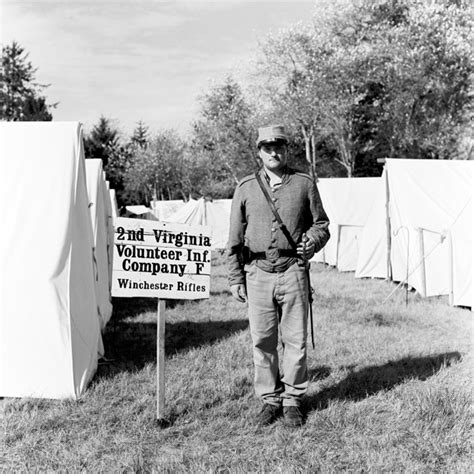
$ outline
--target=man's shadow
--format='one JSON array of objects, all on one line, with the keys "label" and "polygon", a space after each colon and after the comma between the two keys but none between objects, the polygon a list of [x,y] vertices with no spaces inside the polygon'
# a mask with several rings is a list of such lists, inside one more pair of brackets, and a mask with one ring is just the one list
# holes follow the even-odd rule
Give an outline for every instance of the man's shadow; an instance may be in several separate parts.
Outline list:
[{"label": "man's shadow", "polygon": [[[357,371],[352,371],[344,380],[333,386],[324,389],[318,393],[312,394],[305,399],[305,406],[308,411],[326,409],[331,400],[346,400],[357,401],[377,393],[383,390],[389,390],[409,379],[425,380],[432,376],[442,368],[459,361],[462,355],[458,352],[452,352],[423,357],[407,357],[396,361],[392,361],[380,366],[370,366]],[[309,378],[315,380],[323,378],[310,371]]]}]

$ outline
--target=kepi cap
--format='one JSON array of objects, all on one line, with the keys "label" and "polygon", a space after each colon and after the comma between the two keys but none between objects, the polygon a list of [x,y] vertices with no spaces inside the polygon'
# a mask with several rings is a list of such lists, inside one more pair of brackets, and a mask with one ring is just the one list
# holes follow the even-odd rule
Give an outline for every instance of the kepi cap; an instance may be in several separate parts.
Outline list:
[{"label": "kepi cap", "polygon": [[289,141],[283,125],[269,125],[271,126],[261,127],[258,130],[258,137],[256,143],[258,148],[262,143],[270,143],[280,141],[284,141],[287,145]]}]

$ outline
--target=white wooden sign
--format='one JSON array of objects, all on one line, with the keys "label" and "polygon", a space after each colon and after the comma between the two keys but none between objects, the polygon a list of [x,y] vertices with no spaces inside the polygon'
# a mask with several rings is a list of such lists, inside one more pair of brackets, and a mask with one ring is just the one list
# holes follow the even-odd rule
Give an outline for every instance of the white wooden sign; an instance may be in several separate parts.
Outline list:
[{"label": "white wooden sign", "polygon": [[125,218],[116,218],[114,222],[114,243],[112,295],[122,297],[152,297],[164,299],[200,299],[209,298],[211,258],[211,231],[209,227]]}]

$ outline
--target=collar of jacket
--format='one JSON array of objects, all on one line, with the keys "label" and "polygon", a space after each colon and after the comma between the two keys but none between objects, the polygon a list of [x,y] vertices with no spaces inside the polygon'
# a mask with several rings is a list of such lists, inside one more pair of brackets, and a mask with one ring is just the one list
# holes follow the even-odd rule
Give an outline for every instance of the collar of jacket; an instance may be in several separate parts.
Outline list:
[{"label": "collar of jacket", "polygon": [[[292,169],[287,166],[283,169],[283,172],[281,185],[286,184],[290,177],[293,171]],[[270,180],[270,179],[266,172],[264,167],[262,166],[259,172],[261,177],[265,179],[266,182],[269,186]]]}]

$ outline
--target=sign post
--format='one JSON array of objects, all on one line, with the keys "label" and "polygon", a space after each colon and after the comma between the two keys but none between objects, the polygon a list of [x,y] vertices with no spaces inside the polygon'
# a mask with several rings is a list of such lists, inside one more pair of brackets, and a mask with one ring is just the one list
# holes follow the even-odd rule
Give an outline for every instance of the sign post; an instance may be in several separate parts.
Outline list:
[{"label": "sign post", "polygon": [[156,418],[158,421],[165,420],[165,321],[166,323],[165,310],[166,304],[164,299],[158,299],[157,302],[157,377],[157,411]]},{"label": "sign post", "polygon": [[211,258],[211,229],[206,227],[127,218],[116,218],[114,224],[114,246],[112,288],[112,295],[122,297],[157,297],[157,419],[159,426],[166,426],[165,409],[165,317],[166,299],[205,299],[209,297]]}]

